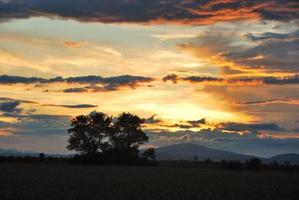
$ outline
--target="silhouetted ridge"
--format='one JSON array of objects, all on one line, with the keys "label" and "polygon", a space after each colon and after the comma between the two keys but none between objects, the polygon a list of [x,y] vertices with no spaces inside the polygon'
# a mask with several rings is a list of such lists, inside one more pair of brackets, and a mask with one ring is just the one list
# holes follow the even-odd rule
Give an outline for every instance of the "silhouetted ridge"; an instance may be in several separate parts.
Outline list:
[{"label": "silhouetted ridge", "polygon": [[182,144],[177,144],[161,147],[156,149],[156,153],[158,161],[159,160],[194,160],[195,156],[196,156],[198,160],[204,160],[209,159],[214,161],[229,160],[237,160],[244,161],[253,158],[254,156],[247,155],[230,152],[227,151],[214,149],[199,145],[191,143],[180,143]]}]

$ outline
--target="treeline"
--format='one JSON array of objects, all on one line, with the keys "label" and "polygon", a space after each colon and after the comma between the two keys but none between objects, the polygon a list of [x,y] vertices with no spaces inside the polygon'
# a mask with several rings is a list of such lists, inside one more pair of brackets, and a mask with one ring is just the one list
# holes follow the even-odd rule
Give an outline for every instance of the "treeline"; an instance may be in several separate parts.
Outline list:
[{"label": "treeline", "polygon": [[[148,166],[173,167],[193,168],[204,169],[219,169],[237,171],[276,171],[295,172],[299,172],[299,165],[290,165],[287,161],[283,164],[279,164],[278,162],[273,162],[269,164],[264,164],[258,159],[253,159],[243,162],[235,160],[230,160],[214,161],[207,159],[203,161],[149,161],[144,157],[141,156],[139,160],[136,160],[132,162],[125,162],[119,163],[125,165]],[[38,156],[0,156],[0,163],[21,163],[44,164],[106,164],[111,164],[110,162],[96,158],[95,159],[78,156],[68,157],[60,157],[46,156],[42,153]]]},{"label": "treeline", "polygon": [[247,160],[244,162],[242,162],[238,160],[231,160],[213,161],[209,159],[202,161],[159,161],[157,166],[172,167],[194,168],[205,169],[219,169],[237,171],[280,171],[295,172],[299,172],[299,165],[292,165],[287,162],[280,164],[277,162],[273,162],[269,164],[263,163],[262,163],[260,159],[254,158],[253,159]]},{"label": "treeline", "polygon": [[220,169],[236,171],[265,171],[269,170],[274,171],[272,170],[279,171],[284,171],[295,172],[295,171],[299,172],[299,165],[292,165],[287,162],[281,164],[277,162],[273,162],[268,164],[264,163],[262,163],[260,159],[254,158],[253,159],[247,160],[244,162],[242,162],[238,160],[231,160],[213,161],[209,159],[207,159],[203,161],[159,161],[159,166],[178,167],[188,167],[197,168],[216,169]]},{"label": "treeline", "polygon": [[47,156],[46,158],[42,152],[39,156],[4,156],[6,155],[0,156],[0,163],[68,163],[70,162],[70,158],[68,157],[61,157]]}]

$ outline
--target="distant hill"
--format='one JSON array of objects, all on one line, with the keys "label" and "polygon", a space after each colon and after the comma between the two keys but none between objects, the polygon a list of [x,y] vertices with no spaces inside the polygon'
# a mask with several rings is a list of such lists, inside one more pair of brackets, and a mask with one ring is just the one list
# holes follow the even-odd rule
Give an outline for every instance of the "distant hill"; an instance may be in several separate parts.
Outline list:
[{"label": "distant hill", "polygon": [[13,149],[0,149],[0,156],[38,156],[39,153],[35,152],[27,151],[20,151]]},{"label": "distant hill", "polygon": [[199,161],[200,160],[204,160],[209,159],[215,161],[220,161],[224,159],[227,160],[235,160],[246,161],[244,160],[253,158],[253,156],[242,154],[235,153],[222,150],[219,150],[206,147],[198,145],[191,143],[182,143],[180,144],[176,144],[168,146],[161,147],[156,149],[156,153],[158,161],[159,160],[194,160],[194,157],[197,156]]},{"label": "distant hill", "polygon": [[[39,152],[29,151],[20,151],[13,149],[0,149],[0,156],[18,156],[22,157],[26,156],[37,157],[39,156]],[[74,154],[45,154],[46,156],[59,157],[69,157],[73,155]]]},{"label": "distant hill", "polygon": [[276,156],[270,157],[272,158],[263,159],[263,162],[269,164],[276,161],[277,162],[280,164],[285,164],[285,162],[289,162],[289,164],[294,165],[299,165],[299,154],[291,153],[287,153],[289,154],[281,154]]}]

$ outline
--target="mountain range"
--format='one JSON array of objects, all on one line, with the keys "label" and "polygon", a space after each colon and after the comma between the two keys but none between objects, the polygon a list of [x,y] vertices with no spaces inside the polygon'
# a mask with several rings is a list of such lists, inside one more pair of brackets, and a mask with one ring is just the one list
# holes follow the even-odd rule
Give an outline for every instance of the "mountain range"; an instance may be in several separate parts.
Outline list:
[{"label": "mountain range", "polygon": [[293,165],[299,165],[299,154],[292,153],[286,154],[282,154],[267,158],[256,157],[256,156],[237,153],[216,149],[214,149],[199,145],[191,143],[182,143],[161,147],[156,149],[156,155],[158,160],[195,160],[196,156],[198,161],[203,160],[209,159],[214,161],[229,160],[238,160],[243,162],[250,159],[255,158],[259,158],[264,163],[270,164],[275,161],[281,164],[288,162]]}]

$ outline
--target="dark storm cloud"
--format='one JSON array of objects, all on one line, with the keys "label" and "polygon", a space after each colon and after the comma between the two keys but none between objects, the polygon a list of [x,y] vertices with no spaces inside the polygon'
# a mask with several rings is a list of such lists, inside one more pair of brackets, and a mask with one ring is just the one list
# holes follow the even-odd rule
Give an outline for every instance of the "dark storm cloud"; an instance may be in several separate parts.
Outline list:
[{"label": "dark storm cloud", "polygon": [[10,0],[8,1],[0,1],[0,21],[4,21],[17,18],[27,18],[37,16],[68,18],[74,19],[79,21],[113,23],[117,22],[166,23],[197,24],[209,24],[221,21],[228,21],[244,19],[255,19],[260,18],[270,20],[278,20],[285,21],[299,18],[298,10],[299,4],[296,0],[271,0],[267,1],[257,0],[234,0],[230,1],[208,0],[203,1],[191,0],[170,0],[168,1],[160,0],[72,0]]}]

